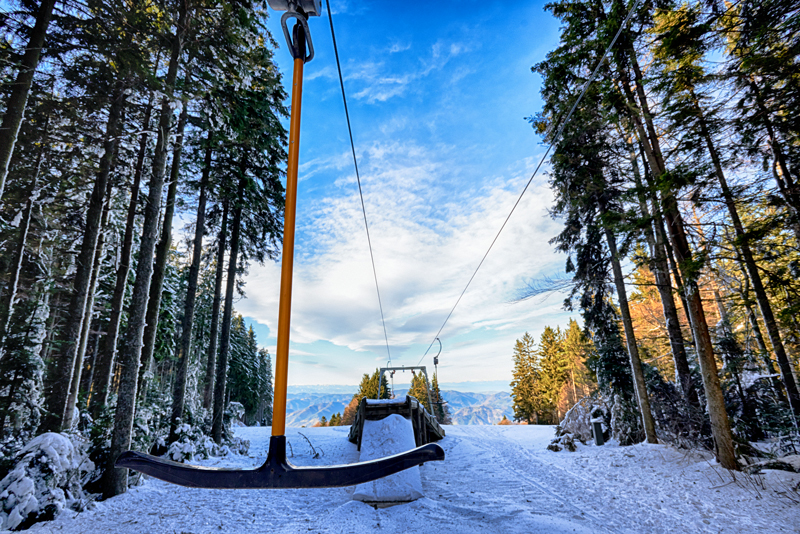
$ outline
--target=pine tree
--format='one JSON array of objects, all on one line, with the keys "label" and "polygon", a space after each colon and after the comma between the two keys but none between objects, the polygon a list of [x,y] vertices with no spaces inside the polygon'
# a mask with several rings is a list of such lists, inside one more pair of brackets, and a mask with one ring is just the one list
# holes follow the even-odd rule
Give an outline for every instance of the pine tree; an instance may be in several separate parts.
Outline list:
[{"label": "pine tree", "polygon": [[539,421],[554,424],[560,421],[560,414],[558,408],[561,391],[568,378],[569,364],[563,349],[563,337],[559,328],[554,329],[546,325],[542,334],[537,352],[540,369],[537,382],[537,390],[539,394]]},{"label": "pine tree", "polygon": [[776,354],[789,400],[796,417],[800,417],[800,391],[797,386],[772,307],[762,280],[762,276],[753,256],[750,235],[743,226],[732,188],[729,186],[717,140],[724,126],[717,112],[709,107],[710,96],[702,91],[711,91],[715,87],[709,87],[712,78],[702,66],[701,59],[708,49],[709,24],[700,20],[700,6],[682,6],[676,9],[659,11],[656,15],[653,31],[658,37],[658,45],[654,47],[654,54],[660,71],[659,90],[664,95],[665,113],[671,120],[674,128],[682,133],[681,142],[684,152],[693,155],[699,167],[703,168],[706,154],[711,160],[710,170],[716,177],[735,232],[737,242],[774,350]]},{"label": "pine tree", "polygon": [[273,390],[273,375],[271,357],[267,349],[262,348],[258,350],[259,364],[259,380],[258,385],[259,401],[259,405],[257,418],[260,424],[267,426],[272,424],[272,408],[274,391]]},{"label": "pine tree", "polygon": [[439,386],[437,373],[435,373],[431,382],[431,396],[433,404],[433,413],[437,420],[441,424],[452,424],[451,418],[448,405],[441,393]]},{"label": "pine tree", "polygon": [[9,167],[23,118],[34,75],[39,63],[56,0],[43,0],[40,4],[35,16],[35,21],[21,59],[16,79],[13,85],[13,89],[6,105],[2,123],[0,127],[0,201],[3,196]]},{"label": "pine tree", "polygon": [[589,394],[596,386],[594,376],[589,371],[586,365],[594,350],[591,342],[574,319],[570,319],[568,326],[564,333],[562,347],[568,367],[569,393],[568,407],[574,405],[581,398]]},{"label": "pine tree", "polygon": [[[390,394],[388,380],[385,374],[379,377],[379,369],[376,369],[374,373],[371,375],[365,373],[362,378],[359,388],[354,397],[357,403],[361,401],[361,399],[365,397],[369,399],[388,399]],[[380,388],[377,386],[380,382]]]},{"label": "pine tree", "polygon": [[533,337],[526,332],[521,339],[517,340],[513,350],[514,368],[512,372],[511,395],[513,402],[514,418],[517,422],[523,420],[531,424],[536,423],[539,409],[538,396],[538,378],[540,367]]},{"label": "pine tree", "polygon": [[417,373],[412,371],[412,378],[410,387],[408,393],[408,395],[417,399],[427,412],[434,413],[430,404],[433,400],[433,396],[431,392],[431,384],[426,380],[426,376],[422,373]]}]

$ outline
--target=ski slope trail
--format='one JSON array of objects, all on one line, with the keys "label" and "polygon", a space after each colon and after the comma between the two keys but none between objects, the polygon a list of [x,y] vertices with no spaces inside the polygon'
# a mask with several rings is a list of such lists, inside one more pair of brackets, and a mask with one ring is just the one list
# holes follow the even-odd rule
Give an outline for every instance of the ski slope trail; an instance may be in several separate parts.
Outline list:
[{"label": "ski slope trail", "polygon": [[[553,453],[545,449],[553,435],[553,426],[447,426],[447,436],[441,443],[447,454],[445,462],[432,462],[420,467],[424,497],[411,503],[378,509],[351,499],[353,488],[286,490],[210,490],[178,487],[152,479],[118,497],[97,504],[94,510],[78,513],[67,511],[54,521],[36,524],[30,532],[42,533],[177,534],[274,532],[279,533],[451,533],[646,533],[689,532],[713,533],[800,532],[800,507],[786,496],[800,480],[800,475],[770,472],[756,480],[738,475],[736,480],[701,456],[687,454],[662,445],[614,446],[579,446],[578,451]],[[290,461],[297,465],[329,465],[358,462],[359,452],[347,440],[348,427],[287,429]],[[263,463],[268,446],[270,428],[237,428],[237,434],[251,441],[250,455],[203,460],[202,465],[253,468]],[[312,445],[321,457],[315,459]]]}]

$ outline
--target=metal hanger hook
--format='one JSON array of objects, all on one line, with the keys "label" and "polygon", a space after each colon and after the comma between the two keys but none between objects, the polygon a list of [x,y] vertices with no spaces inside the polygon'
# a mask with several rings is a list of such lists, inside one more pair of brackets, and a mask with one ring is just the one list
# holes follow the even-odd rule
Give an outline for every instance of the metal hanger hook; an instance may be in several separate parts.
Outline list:
[{"label": "metal hanger hook", "polygon": [[[311,61],[314,56],[314,48],[309,28],[307,22],[307,16],[303,13],[292,9],[290,4],[290,9],[283,14],[281,18],[281,24],[286,41],[293,58],[298,59],[303,59],[304,63]],[[293,18],[297,21],[292,33],[294,34],[294,40],[291,38],[287,22],[289,18]],[[302,36],[298,30],[297,23],[302,27]],[[306,55],[306,46],[307,45],[308,52]]]}]

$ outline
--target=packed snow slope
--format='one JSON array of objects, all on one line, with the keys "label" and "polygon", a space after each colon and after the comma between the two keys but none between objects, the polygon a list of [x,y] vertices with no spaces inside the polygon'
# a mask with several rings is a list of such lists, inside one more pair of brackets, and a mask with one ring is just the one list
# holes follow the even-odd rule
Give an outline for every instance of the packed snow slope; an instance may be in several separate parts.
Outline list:
[{"label": "packed snow slope", "polygon": [[[736,480],[702,456],[678,451],[664,445],[615,446],[579,446],[577,452],[551,452],[544,449],[554,435],[552,426],[447,426],[447,436],[441,443],[447,454],[446,461],[426,464],[420,468],[424,497],[414,502],[378,509],[351,499],[353,488],[306,490],[208,490],[183,488],[152,479],[118,497],[97,504],[94,510],[81,513],[66,511],[53,522],[36,524],[30,532],[135,534],[164,533],[363,533],[505,533],[746,533],[800,532],[800,506],[789,497],[798,497],[791,488],[800,482],[800,475],[772,471],[755,478],[737,474]],[[289,429],[290,461],[300,466],[357,462],[360,453],[346,439],[348,427]],[[265,458],[270,428],[238,428],[237,434],[251,441],[250,455],[208,459],[204,465],[248,468],[258,466]],[[300,432],[305,435],[321,457],[314,459],[312,448]]]}]

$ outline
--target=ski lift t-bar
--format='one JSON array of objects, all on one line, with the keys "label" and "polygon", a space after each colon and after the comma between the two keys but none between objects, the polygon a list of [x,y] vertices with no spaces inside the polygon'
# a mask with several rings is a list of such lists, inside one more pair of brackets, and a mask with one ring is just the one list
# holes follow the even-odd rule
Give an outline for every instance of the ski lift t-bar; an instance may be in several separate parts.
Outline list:
[{"label": "ski lift t-bar", "polygon": [[[281,24],[294,61],[286,187],[284,231],[276,357],[272,432],[267,459],[261,467],[249,470],[214,468],[186,465],[135,451],[126,451],[117,458],[115,467],[133,469],[167,482],[190,487],[228,489],[304,488],[349,486],[372,481],[429,461],[444,460],[444,450],[437,444],[430,443],[403,453],[371,461],[347,465],[316,467],[295,467],[287,461],[285,430],[293,264],[302,85],[304,64],[312,59],[314,54],[307,21],[308,16],[319,16],[321,7],[319,0],[267,0],[273,9],[287,12],[282,16]],[[287,23],[289,18],[297,19],[290,35]]]}]

